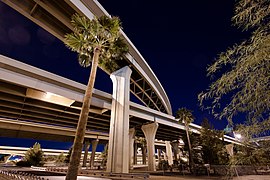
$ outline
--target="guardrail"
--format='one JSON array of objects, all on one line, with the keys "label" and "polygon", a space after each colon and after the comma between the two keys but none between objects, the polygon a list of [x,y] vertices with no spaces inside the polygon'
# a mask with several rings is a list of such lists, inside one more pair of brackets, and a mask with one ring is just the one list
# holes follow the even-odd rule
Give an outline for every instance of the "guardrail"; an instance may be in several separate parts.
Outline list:
[{"label": "guardrail", "polygon": [[[88,175],[100,177],[113,177],[126,178],[143,179],[147,179],[149,178],[149,174],[147,173],[115,173],[100,171],[96,171],[84,169],[80,169],[82,170],[79,170],[79,174],[82,175]],[[51,167],[47,168],[46,171],[61,173],[65,173],[67,172],[67,168]]]},{"label": "guardrail", "polygon": [[[79,171],[79,175],[88,175],[98,177],[104,177],[119,178],[138,179],[147,179],[149,178],[149,174],[147,173],[114,173],[101,171],[97,171],[87,170],[82,169],[80,170]],[[13,170],[0,170],[0,180],[49,180],[49,179],[35,175],[28,172]],[[52,167],[48,167],[47,168],[37,169],[33,168],[36,170],[41,171],[53,172],[62,173],[64,177],[67,172],[67,168]]]},{"label": "guardrail", "polygon": [[38,176],[25,172],[19,171],[20,172],[16,171],[12,171],[0,170],[0,179],[3,180],[50,180],[48,179],[42,178]]}]

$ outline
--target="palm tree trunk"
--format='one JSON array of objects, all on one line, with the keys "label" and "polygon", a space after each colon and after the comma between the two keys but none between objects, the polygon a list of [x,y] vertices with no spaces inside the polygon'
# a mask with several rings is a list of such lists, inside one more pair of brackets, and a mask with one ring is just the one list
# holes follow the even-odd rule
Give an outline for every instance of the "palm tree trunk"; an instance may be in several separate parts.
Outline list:
[{"label": "palm tree trunk", "polygon": [[91,70],[89,79],[88,84],[86,89],[82,107],[78,123],[75,137],[74,141],[73,150],[71,155],[70,162],[68,167],[68,171],[66,176],[66,180],[76,180],[80,163],[81,156],[84,138],[87,123],[89,111],[94,85],[98,63],[98,59],[100,54],[100,48],[96,47],[94,51]]},{"label": "palm tree trunk", "polygon": [[193,174],[193,161],[192,154],[192,150],[189,134],[189,128],[187,124],[185,124],[186,129],[186,133],[188,142],[189,150],[189,165],[191,173]]}]

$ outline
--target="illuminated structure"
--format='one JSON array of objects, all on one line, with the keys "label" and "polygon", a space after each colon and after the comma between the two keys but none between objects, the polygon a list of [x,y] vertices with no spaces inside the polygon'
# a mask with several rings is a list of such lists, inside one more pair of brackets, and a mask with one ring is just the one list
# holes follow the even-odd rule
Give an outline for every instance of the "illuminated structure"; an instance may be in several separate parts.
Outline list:
[{"label": "illuminated structure", "polygon": [[[99,143],[106,143],[109,139],[109,146],[107,170],[111,172],[127,173],[132,166],[132,141],[136,132],[136,136],[145,136],[147,141],[149,170],[155,170],[154,156],[153,152],[155,139],[162,140],[167,142],[179,139],[183,134],[185,129],[183,124],[178,124],[177,120],[172,116],[172,109],[168,98],[163,88],[155,75],[142,56],[122,30],[122,35],[129,47],[130,52],[126,55],[127,59],[124,63],[119,66],[123,67],[110,75],[113,82],[113,91],[112,95],[98,90],[94,90],[90,110],[85,140],[94,140],[99,139]],[[73,81],[2,56],[0,56],[0,88],[1,136],[22,137],[40,138],[69,141],[73,138],[78,119],[84,93],[85,86]],[[65,34],[73,31],[70,22],[71,17],[74,13],[78,13],[91,19],[95,16],[105,15],[110,16],[96,0],[68,0],[56,1],[22,0],[1,0],[58,38],[63,41]],[[131,91],[145,106],[139,105],[129,101],[129,95]],[[192,124],[190,126],[191,130],[198,133],[199,126]],[[168,142],[166,147],[170,148]]]}]

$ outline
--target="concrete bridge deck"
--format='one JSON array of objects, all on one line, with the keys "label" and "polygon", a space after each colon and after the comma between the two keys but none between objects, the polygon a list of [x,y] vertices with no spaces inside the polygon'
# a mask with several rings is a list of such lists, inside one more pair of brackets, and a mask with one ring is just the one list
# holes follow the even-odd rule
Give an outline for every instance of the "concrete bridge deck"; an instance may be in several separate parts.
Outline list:
[{"label": "concrete bridge deck", "polygon": [[[53,130],[47,130],[45,126],[52,126],[54,133],[65,136],[64,141],[70,141],[75,132],[84,93],[85,85],[75,82],[65,78],[25,64],[7,57],[0,55],[0,109],[1,117],[0,136],[25,137],[31,137],[35,138],[37,135],[31,135],[30,130],[34,133],[39,132],[39,133],[50,134]],[[178,123],[176,119],[172,116],[129,101],[130,108],[129,112],[130,128],[135,127],[137,136],[144,136],[140,128],[142,125],[152,122],[157,122],[159,126],[156,136],[157,140],[166,140],[170,141],[178,139],[185,133],[184,123]],[[95,138],[98,136],[102,139],[107,140],[109,131],[111,109],[112,95],[95,89],[93,93],[93,97],[90,109],[86,135],[87,138]],[[199,133],[200,126],[191,123],[190,127],[195,133]],[[39,123],[40,128],[27,128],[27,123]],[[225,137],[227,141],[234,141],[234,139],[229,137]],[[50,138],[50,135],[46,135],[45,138]]]},{"label": "concrete bridge deck", "polygon": [[[23,0],[25,1],[17,0],[2,0],[2,1],[26,17],[49,32],[62,41],[64,41],[64,35],[73,31],[71,24],[71,16],[76,13],[83,15],[91,19],[95,16],[99,17],[103,15],[110,16],[108,12],[102,7],[98,1],[94,0],[73,0],[51,1]],[[126,57],[126,60],[121,62],[120,67],[129,66],[132,71],[130,87],[130,91],[148,107],[168,114],[172,114],[172,111],[170,103],[165,91],[157,78],[141,54],[121,29],[121,33],[123,38],[129,46],[129,52]]]}]

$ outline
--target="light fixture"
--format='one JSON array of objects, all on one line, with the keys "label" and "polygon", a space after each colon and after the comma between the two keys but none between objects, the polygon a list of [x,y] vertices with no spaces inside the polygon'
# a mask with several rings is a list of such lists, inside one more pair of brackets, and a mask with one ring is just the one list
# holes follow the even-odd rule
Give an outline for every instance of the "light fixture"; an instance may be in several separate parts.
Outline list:
[{"label": "light fixture", "polygon": [[234,132],[233,133],[235,138],[239,140],[242,139],[242,135],[240,133]]}]

